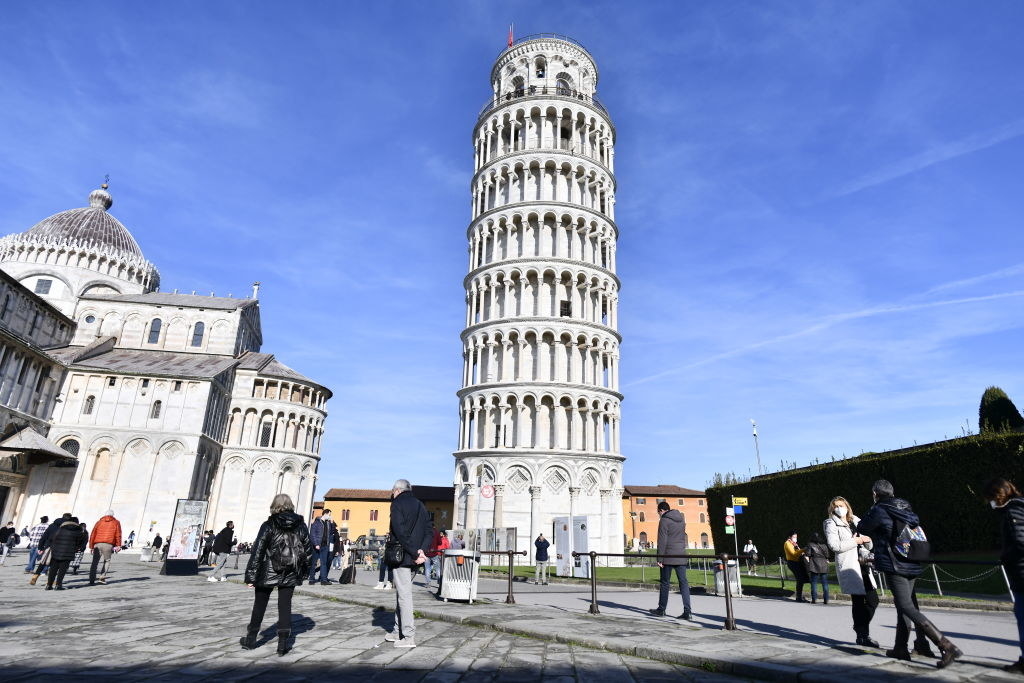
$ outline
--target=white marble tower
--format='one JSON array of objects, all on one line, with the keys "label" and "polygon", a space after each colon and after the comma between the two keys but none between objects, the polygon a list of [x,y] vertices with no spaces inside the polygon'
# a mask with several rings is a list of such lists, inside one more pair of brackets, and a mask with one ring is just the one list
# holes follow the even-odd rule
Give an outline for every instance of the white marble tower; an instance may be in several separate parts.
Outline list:
[{"label": "white marble tower", "polygon": [[616,329],[619,281],[615,273],[617,229],[615,222],[614,128],[608,113],[595,96],[599,70],[584,46],[564,36],[543,34],[524,37],[500,53],[491,71],[492,96],[479,115],[473,134],[475,171],[472,181],[472,219],[468,228],[469,271],[464,281],[467,309],[466,326],[462,334],[464,366],[460,399],[460,429],[455,471],[456,521],[459,527],[518,527],[518,547],[533,553],[533,540],[539,531],[551,538],[553,516],[590,515],[593,524],[599,521],[600,552],[622,552],[622,457],[619,445],[620,394],[618,388],[619,335]]}]

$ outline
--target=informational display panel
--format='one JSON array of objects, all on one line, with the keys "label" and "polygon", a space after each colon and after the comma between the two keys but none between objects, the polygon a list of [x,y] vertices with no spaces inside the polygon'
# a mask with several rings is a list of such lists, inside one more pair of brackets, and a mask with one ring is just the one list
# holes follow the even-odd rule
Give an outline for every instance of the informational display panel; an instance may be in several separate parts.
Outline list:
[{"label": "informational display panel", "polygon": [[172,525],[171,533],[167,537],[168,550],[161,573],[168,575],[198,575],[198,562],[202,544],[202,539],[209,501],[200,500],[178,499]]}]

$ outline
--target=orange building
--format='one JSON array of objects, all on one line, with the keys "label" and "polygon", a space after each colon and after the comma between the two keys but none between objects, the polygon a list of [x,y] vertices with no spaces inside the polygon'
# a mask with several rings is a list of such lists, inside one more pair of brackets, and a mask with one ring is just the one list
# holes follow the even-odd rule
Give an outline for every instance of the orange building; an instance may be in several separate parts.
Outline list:
[{"label": "orange building", "polygon": [[[386,535],[390,527],[390,513],[391,491],[371,489],[329,489],[325,495],[323,503],[314,503],[314,517],[320,516],[323,508],[330,509],[341,536],[354,541],[361,535]],[[438,529],[449,529],[452,525],[454,500],[454,488],[450,486],[421,486],[413,485],[412,494],[424,503],[432,521],[436,524]]]},{"label": "orange building", "polygon": [[656,510],[659,502],[665,501],[674,509],[678,509],[683,516],[686,524],[687,548],[712,548],[712,542],[710,519],[704,492],[672,485],[659,485],[657,486],[625,486],[622,499],[624,531],[627,546],[633,547],[635,538],[640,547],[651,547],[656,545],[659,517]]}]

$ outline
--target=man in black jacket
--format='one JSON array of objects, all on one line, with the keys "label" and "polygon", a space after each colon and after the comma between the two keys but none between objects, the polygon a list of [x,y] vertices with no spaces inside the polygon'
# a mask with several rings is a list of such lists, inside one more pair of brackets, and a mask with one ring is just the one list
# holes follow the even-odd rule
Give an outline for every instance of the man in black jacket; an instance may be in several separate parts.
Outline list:
[{"label": "man in black jacket", "polygon": [[404,552],[402,561],[394,570],[394,582],[396,590],[396,629],[385,634],[385,640],[391,642],[398,648],[415,648],[415,626],[413,617],[412,580],[414,569],[426,562],[425,550],[429,547],[432,540],[428,514],[423,504],[412,495],[410,483],[404,479],[398,479],[393,486],[390,513],[390,535],[400,543]]},{"label": "man in black jacket", "polygon": [[224,529],[219,532],[216,537],[213,544],[213,551],[216,556],[216,565],[214,570],[208,580],[209,582],[222,581],[226,581],[226,577],[223,572],[233,547],[236,543],[233,531],[234,526],[233,521],[228,521]]},{"label": "man in black jacket", "polygon": [[[40,557],[44,555],[46,550],[52,544],[53,538],[63,523],[66,522],[72,518],[72,514],[69,511],[60,518],[51,523],[41,537],[37,546],[37,551]],[[47,572],[49,568],[49,564],[37,564],[33,574],[29,581],[30,585],[35,585],[40,575]]]}]

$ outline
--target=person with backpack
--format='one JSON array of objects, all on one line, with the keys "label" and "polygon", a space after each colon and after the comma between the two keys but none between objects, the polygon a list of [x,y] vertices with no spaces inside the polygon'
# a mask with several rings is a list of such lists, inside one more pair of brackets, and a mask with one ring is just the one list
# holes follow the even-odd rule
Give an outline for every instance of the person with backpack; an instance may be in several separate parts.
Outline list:
[{"label": "person with backpack", "polygon": [[0,530],[0,566],[5,565],[7,557],[13,548],[17,546],[20,541],[19,537],[15,530],[14,522],[10,521],[7,525]]},{"label": "person with backpack", "polygon": [[911,624],[913,625],[939,648],[941,653],[937,668],[944,668],[962,656],[962,651],[939,631],[915,606],[913,598],[916,580],[923,570],[921,561],[927,557],[929,551],[926,539],[918,517],[907,500],[895,497],[893,485],[882,478],[872,485],[872,493],[875,504],[856,528],[859,533],[869,536],[873,540],[875,566],[883,573],[891,591],[897,612],[896,640],[893,649],[886,651],[886,656],[907,661],[912,660],[908,645]]},{"label": "person with backpack", "polygon": [[829,559],[828,548],[824,543],[819,532],[813,532],[804,550],[803,560],[810,578],[811,604],[817,603],[817,587],[820,583],[822,591],[823,604],[828,604],[829,598],[829,587],[827,578],[829,565]]},{"label": "person with backpack", "polygon": [[984,492],[984,498],[1000,516],[1001,556],[1000,560],[1009,582],[1014,601],[1014,614],[1016,618],[1021,655],[1015,663],[1003,667],[1004,671],[1020,674],[1024,672],[1024,498],[1013,483],[1003,478],[996,478],[987,483]]},{"label": "person with backpack", "polygon": [[254,590],[254,603],[246,634],[239,640],[243,649],[253,649],[273,590],[278,589],[277,655],[284,655],[291,650],[291,604],[295,586],[301,585],[309,570],[313,557],[313,548],[308,529],[302,516],[295,513],[293,500],[286,494],[277,494],[270,505],[270,516],[260,527],[245,570],[245,584]]}]

